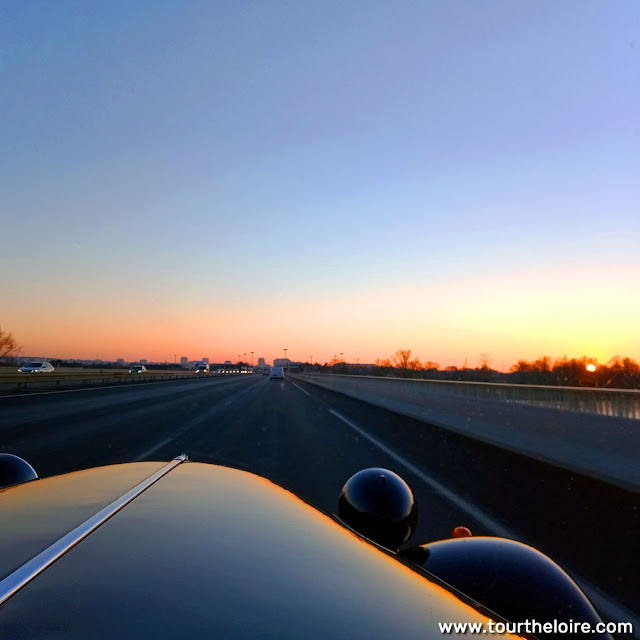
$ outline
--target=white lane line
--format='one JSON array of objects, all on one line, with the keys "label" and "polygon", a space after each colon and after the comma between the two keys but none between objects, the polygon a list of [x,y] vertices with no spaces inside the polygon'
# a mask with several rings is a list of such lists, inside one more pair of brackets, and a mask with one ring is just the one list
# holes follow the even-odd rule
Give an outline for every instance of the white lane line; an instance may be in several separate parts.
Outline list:
[{"label": "white lane line", "polygon": [[518,536],[515,533],[484,513],[468,501],[447,488],[439,482],[426,474],[421,470],[349,420],[333,409],[328,411],[342,421],[362,436],[370,441],[413,473],[422,479],[425,483],[452,502],[460,509],[475,519],[484,527],[495,532],[498,536],[518,540]]},{"label": "white lane line", "polygon": [[[496,535],[502,537],[520,541],[520,537],[508,528],[486,514],[474,505],[429,476],[377,439],[352,422],[335,410],[330,409],[329,412],[354,430],[360,435],[374,444],[387,454],[420,478],[428,485],[440,493],[462,510]],[[639,629],[640,617],[611,599],[588,581],[582,578],[578,573],[571,570],[571,575],[602,615],[613,621],[633,622],[634,629]]]},{"label": "white lane line", "polygon": [[304,393],[308,396],[312,395],[295,383],[291,381],[289,381],[292,385]]},{"label": "white lane line", "polygon": [[250,387],[239,392],[233,395],[228,401],[224,403],[224,406],[228,406],[244,395],[250,391],[254,390],[258,385],[258,383],[255,383]]},{"label": "white lane line", "polygon": [[174,440],[181,434],[176,435],[174,434],[157,444],[151,447],[143,453],[138,456],[131,461],[133,462],[140,462]]},{"label": "white lane line", "polygon": [[[176,431],[170,436],[152,446],[132,460],[132,462],[139,462],[150,456],[162,448],[181,437],[190,430],[204,423],[222,409],[218,401],[215,404],[211,405],[201,413],[194,416],[186,422]],[[225,407],[234,399],[250,390],[246,389],[235,395],[231,400],[224,403]]]}]

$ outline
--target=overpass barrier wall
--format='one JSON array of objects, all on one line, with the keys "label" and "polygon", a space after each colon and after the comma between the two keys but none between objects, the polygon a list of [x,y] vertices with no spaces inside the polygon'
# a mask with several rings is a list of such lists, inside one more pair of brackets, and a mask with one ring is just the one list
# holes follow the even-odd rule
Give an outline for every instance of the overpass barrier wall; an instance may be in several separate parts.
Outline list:
[{"label": "overpass barrier wall", "polygon": [[640,392],[636,391],[473,383],[342,375],[296,374],[291,376],[401,414],[605,481],[640,493]]},{"label": "overpass barrier wall", "polygon": [[[401,387],[412,395],[444,394],[467,398],[495,400],[583,412],[609,416],[640,419],[640,390],[607,389],[593,388],[470,382],[377,377],[369,376],[306,374],[317,377],[342,379],[341,385],[345,388],[355,385],[360,389],[367,388],[391,388],[394,384],[399,391]],[[353,379],[361,382],[350,382],[346,379]],[[365,380],[374,381],[367,384]]]}]

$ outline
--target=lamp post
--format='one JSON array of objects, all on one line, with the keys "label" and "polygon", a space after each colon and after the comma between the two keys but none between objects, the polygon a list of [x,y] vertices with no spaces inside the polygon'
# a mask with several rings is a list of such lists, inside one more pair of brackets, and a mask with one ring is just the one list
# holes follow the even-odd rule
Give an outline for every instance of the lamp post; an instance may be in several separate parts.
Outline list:
[{"label": "lamp post", "polygon": [[285,366],[287,363],[287,353],[286,353],[288,349],[287,348],[283,348],[284,350],[284,354]]},{"label": "lamp post", "polygon": [[252,358],[251,361],[251,365],[253,368],[253,357],[254,351],[251,351]]}]

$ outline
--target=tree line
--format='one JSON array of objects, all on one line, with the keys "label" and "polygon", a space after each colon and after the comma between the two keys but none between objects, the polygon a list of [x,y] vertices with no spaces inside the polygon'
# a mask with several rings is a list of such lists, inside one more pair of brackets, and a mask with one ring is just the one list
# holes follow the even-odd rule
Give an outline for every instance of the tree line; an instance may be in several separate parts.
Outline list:
[{"label": "tree line", "polygon": [[[323,365],[304,363],[300,370],[330,373],[464,381],[510,383],[521,384],[636,389],[640,389],[640,365],[630,358],[617,356],[605,365],[597,365],[587,357],[567,359],[566,355],[554,361],[548,356],[543,356],[534,361],[518,360],[507,373],[492,369],[489,354],[482,353],[476,368],[448,366],[441,370],[439,363],[429,360],[422,362],[412,355],[412,349],[399,349],[391,358],[377,359],[373,366],[347,363],[335,356],[331,362]],[[13,357],[22,350],[12,334],[0,328],[0,364],[14,364]],[[153,366],[153,368],[171,367],[171,364]],[[117,366],[103,363],[99,367]]]},{"label": "tree line", "polygon": [[628,389],[640,389],[640,365],[630,358],[617,356],[605,365],[596,365],[592,359],[586,357],[569,359],[566,355],[555,360],[546,355],[532,361],[520,360],[512,365],[509,372],[501,372],[491,368],[491,359],[488,354],[482,354],[476,368],[449,366],[441,369],[439,363],[429,360],[422,362],[412,355],[412,349],[399,349],[391,358],[377,359],[373,366],[347,363],[334,358],[330,363],[310,365],[305,363],[303,370],[329,373],[457,381],[485,382],[559,386],[594,387]]}]

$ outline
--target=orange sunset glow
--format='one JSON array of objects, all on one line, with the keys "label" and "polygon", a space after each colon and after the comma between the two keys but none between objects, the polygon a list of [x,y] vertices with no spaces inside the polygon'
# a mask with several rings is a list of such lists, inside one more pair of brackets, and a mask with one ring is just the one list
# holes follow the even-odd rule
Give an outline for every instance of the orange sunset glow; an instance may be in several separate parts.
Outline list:
[{"label": "orange sunset glow", "polygon": [[[348,9],[345,23],[324,15],[326,30],[297,43],[241,29],[219,30],[215,10],[203,22],[186,13],[179,33],[170,32],[174,58],[167,67],[152,54],[158,43],[133,40],[111,21],[94,25],[113,46],[90,55],[69,55],[94,39],[68,42],[65,29],[52,33],[52,52],[8,67],[5,84],[12,87],[1,126],[8,153],[0,160],[4,215],[0,326],[13,333],[25,357],[34,357],[171,362],[181,357],[236,361],[250,352],[271,362],[286,346],[293,361],[329,362],[341,352],[346,361],[373,362],[403,348],[442,366],[476,366],[483,353],[495,368],[506,370],[520,359],[588,356],[604,363],[617,354],[640,360],[638,275],[640,231],[637,149],[633,131],[637,61],[616,28],[599,23],[575,42],[560,30],[541,46],[532,24],[544,18],[533,10],[501,16],[507,23],[486,40],[482,29],[465,27],[448,8],[431,15],[427,7],[415,8],[426,31],[421,38],[374,38]],[[558,24],[575,25],[570,9],[559,9]],[[217,35],[203,38],[206,23]]]}]

